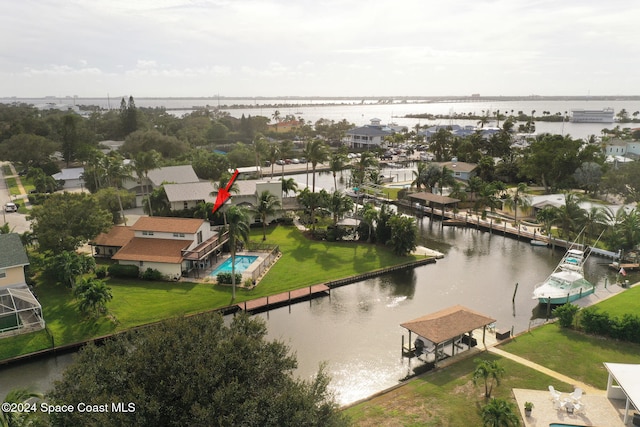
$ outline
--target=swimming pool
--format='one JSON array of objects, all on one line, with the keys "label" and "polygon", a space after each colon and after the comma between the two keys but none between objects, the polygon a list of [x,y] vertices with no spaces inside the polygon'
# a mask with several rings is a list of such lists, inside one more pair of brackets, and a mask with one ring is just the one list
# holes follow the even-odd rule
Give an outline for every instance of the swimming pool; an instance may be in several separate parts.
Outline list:
[{"label": "swimming pool", "polygon": [[[236,255],[235,260],[235,273],[241,273],[245,271],[259,256]],[[210,275],[215,277],[219,273],[227,272],[230,273],[232,272],[232,265],[231,258],[229,258],[215,269]]]}]

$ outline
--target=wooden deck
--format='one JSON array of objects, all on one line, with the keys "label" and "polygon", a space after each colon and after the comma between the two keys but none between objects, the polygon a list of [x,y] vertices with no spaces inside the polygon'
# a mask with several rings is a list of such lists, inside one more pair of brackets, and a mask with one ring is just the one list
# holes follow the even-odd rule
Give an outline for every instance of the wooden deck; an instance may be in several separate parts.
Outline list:
[{"label": "wooden deck", "polygon": [[304,300],[315,298],[320,296],[329,295],[330,289],[326,284],[319,284],[304,288],[298,289],[274,295],[259,298],[242,302],[235,305],[240,309],[249,312],[265,311],[266,310]]}]

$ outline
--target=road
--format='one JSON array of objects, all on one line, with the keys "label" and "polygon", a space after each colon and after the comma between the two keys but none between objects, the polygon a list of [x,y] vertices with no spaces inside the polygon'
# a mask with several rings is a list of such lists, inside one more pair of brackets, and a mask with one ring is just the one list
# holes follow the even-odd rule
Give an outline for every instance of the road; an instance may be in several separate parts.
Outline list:
[{"label": "road", "polygon": [[16,212],[5,212],[4,207],[7,202],[19,200],[18,201],[22,206],[27,198],[26,193],[21,197],[12,197],[5,181],[5,177],[1,166],[8,165],[8,162],[3,162],[0,166],[0,200],[3,218],[2,219],[2,224],[8,223],[10,228],[13,232],[21,234],[26,231],[30,231],[30,222],[26,220],[26,215]]}]

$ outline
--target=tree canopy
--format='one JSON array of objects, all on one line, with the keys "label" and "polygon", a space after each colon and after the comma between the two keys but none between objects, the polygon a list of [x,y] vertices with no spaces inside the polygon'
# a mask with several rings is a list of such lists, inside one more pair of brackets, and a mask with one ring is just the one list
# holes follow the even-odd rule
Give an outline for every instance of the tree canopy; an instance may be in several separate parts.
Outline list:
[{"label": "tree canopy", "polygon": [[65,192],[53,194],[40,206],[34,206],[30,214],[32,222],[32,228],[42,251],[49,250],[57,253],[63,251],[72,251],[94,238],[100,233],[105,231],[112,225],[112,217],[111,213],[101,208],[93,196],[82,193],[71,193]]},{"label": "tree canopy", "polygon": [[115,426],[201,426],[224,425],[265,426],[343,426],[346,422],[327,388],[329,380],[321,368],[313,380],[298,380],[292,374],[298,363],[284,342],[265,340],[267,330],[264,321],[244,314],[234,318],[227,327],[220,314],[204,314],[198,316],[176,319],[135,331],[131,331],[108,340],[101,346],[90,344],[83,348],[47,397],[51,404],[76,404],[80,402],[132,402],[136,412],[120,413],[112,411],[105,413],[52,413],[52,425]]}]

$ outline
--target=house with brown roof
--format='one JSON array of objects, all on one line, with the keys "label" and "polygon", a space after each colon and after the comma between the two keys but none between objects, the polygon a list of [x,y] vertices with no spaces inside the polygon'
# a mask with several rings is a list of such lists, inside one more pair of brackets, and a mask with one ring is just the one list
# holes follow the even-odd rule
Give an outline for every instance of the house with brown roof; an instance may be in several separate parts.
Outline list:
[{"label": "house with brown roof", "polygon": [[[97,237],[94,243],[100,243],[100,249],[114,248],[130,237],[111,258],[124,265],[135,265],[143,272],[149,268],[157,270],[169,278],[178,278],[194,269],[201,269],[211,264],[212,259],[218,255],[222,246],[228,239],[228,235],[219,233],[211,228],[210,223],[201,219],[156,217],[141,217],[131,227],[113,227],[109,233]],[[116,228],[129,230],[117,230],[113,232]]]},{"label": "house with brown roof", "polygon": [[99,234],[90,244],[94,247],[94,257],[110,258],[131,240],[134,236],[134,232],[130,226],[113,226],[108,232]]}]

